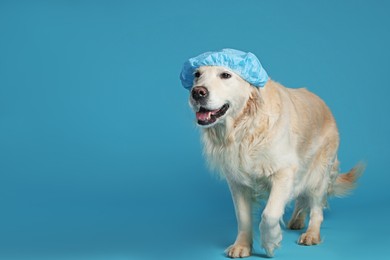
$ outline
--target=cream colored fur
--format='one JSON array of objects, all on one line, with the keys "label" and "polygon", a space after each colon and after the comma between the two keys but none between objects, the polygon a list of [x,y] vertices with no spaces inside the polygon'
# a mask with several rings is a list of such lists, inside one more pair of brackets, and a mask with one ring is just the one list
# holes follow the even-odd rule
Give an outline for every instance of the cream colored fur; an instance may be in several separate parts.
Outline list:
[{"label": "cream colored fur", "polygon": [[[363,170],[360,165],[347,174],[339,175],[338,168],[337,150],[339,145],[339,135],[335,121],[329,109],[319,97],[305,89],[289,89],[270,79],[263,88],[255,88],[231,71],[223,67],[213,66],[204,66],[199,69],[201,76],[194,82],[194,86],[202,86],[208,89],[209,97],[206,108],[211,110],[216,109],[227,103],[231,106],[226,114],[213,124],[202,128],[202,138],[204,146],[204,152],[212,168],[218,171],[226,178],[231,191],[235,207],[238,225],[238,234],[235,243],[226,250],[229,257],[245,257],[251,254],[252,244],[251,207],[253,199],[257,197],[266,198],[267,202],[262,214],[262,219],[259,225],[262,245],[268,256],[272,256],[275,248],[279,247],[282,239],[280,224],[286,204],[296,198],[295,208],[292,218],[288,224],[290,229],[303,229],[307,212],[310,217],[307,231],[302,234],[298,242],[305,245],[311,245],[320,243],[320,227],[323,220],[323,209],[328,195],[342,195],[352,188],[356,179]],[[190,104],[196,113],[199,109],[200,105],[190,97]],[[233,76],[227,80],[220,77],[221,72],[228,72]]]}]

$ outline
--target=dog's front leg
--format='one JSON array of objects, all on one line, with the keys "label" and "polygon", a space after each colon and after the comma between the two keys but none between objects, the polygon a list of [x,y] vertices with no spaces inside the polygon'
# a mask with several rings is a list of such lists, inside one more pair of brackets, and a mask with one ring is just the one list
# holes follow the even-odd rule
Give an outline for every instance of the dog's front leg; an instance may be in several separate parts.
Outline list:
[{"label": "dog's front leg", "polygon": [[252,191],[248,188],[232,181],[228,181],[232,196],[234,204],[237,220],[238,228],[238,232],[237,237],[235,243],[226,249],[227,255],[232,258],[242,257],[246,257],[250,256],[252,247],[252,214],[251,210],[252,196]]},{"label": "dog's front leg", "polygon": [[278,172],[271,176],[272,186],[268,201],[262,215],[262,219],[260,225],[260,231],[262,246],[266,251],[267,256],[272,257],[275,249],[279,247],[282,239],[282,233],[281,228],[279,223],[283,215],[285,207],[291,196],[292,185],[293,181],[293,174],[295,172],[291,169],[285,169]]}]

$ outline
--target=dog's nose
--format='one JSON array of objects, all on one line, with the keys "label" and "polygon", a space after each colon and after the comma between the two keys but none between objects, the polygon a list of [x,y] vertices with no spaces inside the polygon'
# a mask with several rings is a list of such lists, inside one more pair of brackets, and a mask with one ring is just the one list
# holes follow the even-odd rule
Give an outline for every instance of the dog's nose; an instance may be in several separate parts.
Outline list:
[{"label": "dog's nose", "polygon": [[206,88],[202,86],[197,86],[192,89],[192,96],[194,100],[199,101],[206,98],[207,97],[209,93],[207,89],[208,88]]}]

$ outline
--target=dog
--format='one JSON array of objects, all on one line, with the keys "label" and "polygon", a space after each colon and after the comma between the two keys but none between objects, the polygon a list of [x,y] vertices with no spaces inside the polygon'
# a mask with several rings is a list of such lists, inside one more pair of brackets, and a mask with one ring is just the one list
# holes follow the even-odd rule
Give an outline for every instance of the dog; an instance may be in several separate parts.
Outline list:
[{"label": "dog", "polygon": [[326,205],[328,196],[343,196],[353,189],[358,178],[364,170],[364,164],[359,164],[347,173],[339,174],[339,162],[337,156],[339,144],[339,135],[335,120],[329,108],[319,97],[305,89],[289,89],[269,78],[264,87],[256,88],[231,69],[223,66],[200,66],[194,73],[194,83],[190,90],[189,103],[196,116],[196,121],[201,130],[204,152],[211,168],[220,172],[227,181],[232,195],[238,224],[238,233],[234,244],[226,249],[227,256],[233,258],[250,256],[252,249],[252,202],[259,198],[267,200],[261,218],[260,227],[261,244],[270,258],[274,255],[274,250],[279,247],[282,239],[282,231],[280,225],[286,205],[295,199],[295,207],[287,228],[297,230],[304,228],[307,214],[309,215],[308,229],[297,239],[300,245],[315,245],[321,242],[320,227],[323,220],[323,209]]}]

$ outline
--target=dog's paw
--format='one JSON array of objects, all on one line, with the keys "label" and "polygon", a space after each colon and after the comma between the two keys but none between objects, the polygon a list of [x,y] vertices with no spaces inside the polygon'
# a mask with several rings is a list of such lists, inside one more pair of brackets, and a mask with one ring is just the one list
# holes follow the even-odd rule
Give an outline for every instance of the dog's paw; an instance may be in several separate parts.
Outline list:
[{"label": "dog's paw", "polygon": [[315,245],[319,244],[321,242],[320,235],[320,234],[316,232],[312,232],[308,231],[310,232],[304,233],[302,234],[299,239],[298,242],[300,245],[307,245],[305,246]]},{"label": "dog's paw", "polygon": [[271,258],[274,257],[274,253],[275,249],[279,248],[280,246],[280,244],[276,244],[270,243],[264,244],[263,242],[262,247],[263,247],[265,251],[267,256]]},{"label": "dog's paw", "polygon": [[233,258],[238,258],[249,257],[251,254],[251,246],[238,244],[233,244],[225,250],[225,254],[226,253],[228,257]]},{"label": "dog's paw", "polygon": [[304,220],[300,219],[291,219],[289,223],[288,224],[288,229],[295,230],[300,230],[304,228],[305,224]]},{"label": "dog's paw", "polygon": [[263,218],[260,224],[260,229],[262,246],[265,250],[268,257],[273,257],[274,255],[274,250],[280,247],[280,246],[282,239],[282,231],[278,219],[270,219],[263,217]]}]

